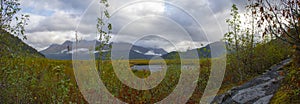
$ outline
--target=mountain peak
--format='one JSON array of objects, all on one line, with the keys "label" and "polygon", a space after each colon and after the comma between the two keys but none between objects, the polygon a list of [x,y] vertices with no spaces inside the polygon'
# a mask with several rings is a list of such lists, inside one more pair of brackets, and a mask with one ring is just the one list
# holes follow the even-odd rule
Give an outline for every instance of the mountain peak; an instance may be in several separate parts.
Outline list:
[{"label": "mountain peak", "polygon": [[72,45],[73,43],[74,42],[68,40],[66,41],[61,45]]},{"label": "mountain peak", "polygon": [[[54,59],[58,59],[69,60],[73,58],[71,56],[72,52],[79,50],[89,50],[91,46],[96,45],[96,46],[100,44],[100,41],[92,40],[80,40],[76,46],[77,46],[77,48],[73,50],[71,48],[73,47],[71,47],[74,42],[70,41],[66,41],[62,44],[61,45],[55,44],[52,45],[46,49],[40,52],[43,53],[47,58]],[[128,52],[129,49],[129,58],[132,59],[150,59],[154,56],[167,54],[168,53],[164,50],[160,48],[152,48],[140,46],[137,46],[130,43],[120,42],[116,42],[118,43],[109,43],[114,45],[112,46],[115,47],[117,50],[116,56],[124,55],[120,53]],[[107,49],[106,48],[102,50],[106,52],[107,52]],[[93,52],[96,53],[98,52]]]}]

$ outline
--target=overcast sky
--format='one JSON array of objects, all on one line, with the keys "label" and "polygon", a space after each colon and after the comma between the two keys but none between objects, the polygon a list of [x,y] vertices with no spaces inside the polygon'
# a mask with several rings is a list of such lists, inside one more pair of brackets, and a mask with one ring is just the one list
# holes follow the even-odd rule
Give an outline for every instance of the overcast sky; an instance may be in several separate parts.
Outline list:
[{"label": "overcast sky", "polygon": [[[241,9],[246,4],[245,0],[108,0],[110,4],[110,8],[108,9],[112,16],[109,21],[113,26],[112,41],[117,42],[128,42],[143,46],[163,48],[169,52],[177,50],[182,51],[191,48],[201,47],[201,44],[217,41],[221,39],[223,35],[227,30],[225,19],[229,18],[230,10],[233,3],[237,4]],[[22,9],[22,13],[29,14],[30,18],[29,24],[26,28],[27,30],[26,34],[28,39],[26,42],[38,50],[46,49],[50,44],[61,44],[67,40],[75,41],[75,30],[78,31],[79,38],[89,40],[97,39],[96,30],[96,20],[100,15],[100,10],[99,0],[21,0]]]}]

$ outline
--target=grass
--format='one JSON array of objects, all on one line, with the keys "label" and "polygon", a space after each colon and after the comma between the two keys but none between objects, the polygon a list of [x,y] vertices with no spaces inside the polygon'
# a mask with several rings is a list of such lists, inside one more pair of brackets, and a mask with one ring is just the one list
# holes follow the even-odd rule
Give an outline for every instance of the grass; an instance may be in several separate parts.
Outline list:
[{"label": "grass", "polygon": [[[77,103],[87,103],[78,88],[74,74],[72,61],[67,61],[51,60],[43,58],[29,58],[17,56],[13,58],[8,57],[4,58],[0,58],[0,65],[2,66],[0,70],[0,91],[0,103]],[[192,94],[188,99],[188,103],[199,103],[200,99],[202,96],[210,74],[210,70],[211,62],[219,59],[216,58],[214,59],[190,60],[148,60],[129,60],[129,66],[124,65],[125,69],[130,69],[130,66],[135,65],[161,64],[165,63],[168,67],[166,75],[160,83],[155,87],[149,90],[136,90],[124,84],[119,80],[114,71],[110,61],[105,61],[103,65],[103,69],[98,71],[101,79],[109,92],[122,101],[129,103],[154,103],[162,100],[173,92],[178,83],[181,74],[180,65],[189,64],[195,64],[200,63],[199,79],[195,82],[197,86]],[[246,73],[249,75],[242,81],[238,80],[238,74],[235,69],[228,66],[226,70],[223,82],[221,88],[218,93],[223,93],[234,86],[239,85],[256,76],[260,73]],[[133,71],[135,75],[141,78],[147,78],[151,75],[156,75],[156,73],[142,70]],[[269,61],[261,59],[264,65],[271,65],[282,60],[283,59],[277,59],[274,61],[267,63]],[[93,93],[95,90],[89,90],[88,93]],[[86,64],[94,64],[87,61]],[[126,62],[126,60],[121,60],[121,62]],[[258,70],[265,71],[262,69],[256,69]],[[88,67],[84,68],[88,70]]]},{"label": "grass", "polygon": [[82,96],[79,92],[76,85],[73,74],[72,68],[70,62],[66,61],[58,61],[50,60],[42,58],[23,58],[5,59],[1,58],[0,62],[1,66],[0,75],[0,81],[1,86],[0,97],[0,103],[33,103],[33,102],[38,103],[46,102],[50,103],[67,102],[85,102]]},{"label": "grass", "polygon": [[282,82],[282,85],[274,96],[271,101],[271,103],[278,104],[283,104],[288,102],[290,103],[299,104],[300,102],[300,80],[299,76],[300,72],[300,68],[295,67],[294,63],[285,67],[284,70],[286,72],[286,76]]},{"label": "grass", "polygon": [[[50,60],[42,58],[28,58],[20,57],[12,59],[8,58],[1,58],[0,62],[1,66],[0,76],[1,80],[0,103],[14,103],[16,102],[39,103],[45,102],[52,103],[64,102],[63,103],[73,102],[80,103],[87,103],[83,97],[78,89],[73,70],[72,61],[66,61]],[[176,61],[172,60],[168,60],[167,62],[169,65],[169,70],[167,70],[166,76],[160,84],[156,87],[148,91],[142,91],[133,89],[123,84],[116,76],[112,68],[110,62],[105,62],[104,69],[99,72],[104,83],[107,87],[110,92],[117,97],[125,102],[140,103],[152,102],[153,103],[161,100],[170,94],[176,86],[178,82],[180,76],[181,70],[171,70],[176,69],[179,64],[175,63]],[[148,71],[133,71],[135,75],[141,78],[146,78],[151,74],[156,74]],[[145,60],[131,60],[130,63],[132,64],[143,65],[148,64],[149,61]],[[201,73],[203,79],[208,77],[207,68]],[[200,92],[193,94],[194,97],[189,100],[191,101],[199,97]],[[152,61],[155,63],[161,63],[163,60]],[[197,90],[204,90],[203,87],[197,87]],[[204,86],[205,83],[200,83],[199,81],[198,85]]]}]

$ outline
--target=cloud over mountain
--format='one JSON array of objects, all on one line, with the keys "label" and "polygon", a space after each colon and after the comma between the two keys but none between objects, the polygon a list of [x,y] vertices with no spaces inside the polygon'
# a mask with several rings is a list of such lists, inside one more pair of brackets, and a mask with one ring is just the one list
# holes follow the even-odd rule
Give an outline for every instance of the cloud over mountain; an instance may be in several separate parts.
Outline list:
[{"label": "cloud over mountain", "polygon": [[[209,41],[217,41],[221,39],[227,28],[225,21],[229,16],[232,3],[243,4],[245,3],[243,2],[235,0],[230,1],[210,0],[166,0],[156,1],[128,0],[109,0],[110,6],[109,11],[112,15],[112,17],[109,21],[113,24],[113,40],[120,42],[129,42],[144,41],[139,39],[144,39],[143,36],[153,35],[162,36],[161,38],[172,42],[172,46],[178,46],[185,43],[186,47],[192,47],[192,45],[198,45],[201,43],[205,43]],[[21,0],[22,8],[22,12],[31,15],[29,25],[27,28],[27,35],[29,40],[25,41],[39,50],[44,49],[54,43],[60,44],[67,40],[75,40],[75,30],[78,29],[79,38],[90,40],[96,39],[96,20],[100,13],[99,1],[95,0],[71,0],[73,1],[65,0]],[[155,39],[148,39],[148,44],[142,44],[148,46],[156,46],[162,48],[168,48],[170,45],[161,44]],[[176,50],[176,48],[169,48],[168,51]],[[182,47],[178,47],[179,50]],[[139,42],[140,44],[144,42]]]}]

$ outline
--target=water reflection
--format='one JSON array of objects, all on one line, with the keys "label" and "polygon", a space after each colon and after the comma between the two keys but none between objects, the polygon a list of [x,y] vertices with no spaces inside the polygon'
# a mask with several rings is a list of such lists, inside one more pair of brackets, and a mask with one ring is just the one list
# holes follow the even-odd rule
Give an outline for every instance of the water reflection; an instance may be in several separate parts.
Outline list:
[{"label": "water reflection", "polygon": [[[165,68],[167,68],[167,66],[161,65],[135,65],[130,68],[133,70],[150,70],[152,72],[160,71]],[[183,66],[177,65],[175,69],[181,69],[182,67],[183,70],[192,69],[198,67],[195,65],[181,65]]]}]

